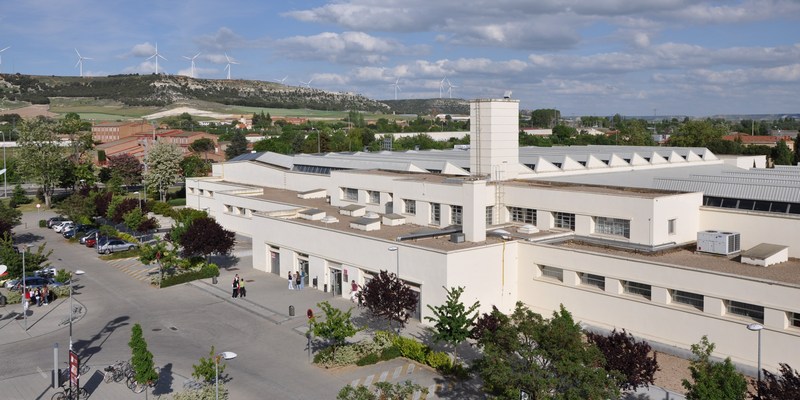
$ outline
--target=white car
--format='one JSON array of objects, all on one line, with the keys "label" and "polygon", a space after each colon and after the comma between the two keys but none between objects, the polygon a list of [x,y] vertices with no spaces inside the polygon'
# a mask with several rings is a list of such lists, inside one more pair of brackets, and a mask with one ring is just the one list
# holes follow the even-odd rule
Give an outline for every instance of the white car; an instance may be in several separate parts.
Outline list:
[{"label": "white car", "polygon": [[62,233],[63,231],[68,230],[75,226],[73,221],[64,221],[60,223],[53,225],[53,230],[58,233]]}]

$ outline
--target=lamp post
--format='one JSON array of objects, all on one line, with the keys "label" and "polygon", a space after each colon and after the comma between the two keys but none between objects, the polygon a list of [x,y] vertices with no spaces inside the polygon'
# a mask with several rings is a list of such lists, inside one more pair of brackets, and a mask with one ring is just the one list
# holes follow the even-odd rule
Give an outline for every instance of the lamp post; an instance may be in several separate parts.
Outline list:
[{"label": "lamp post", "polygon": [[764,328],[764,326],[757,323],[747,324],[747,330],[754,331],[758,332],[758,350],[757,369],[758,367],[757,376],[758,381],[757,386],[757,398],[761,399],[760,398],[760,390],[759,385],[761,382],[761,372],[762,374],[761,365],[761,332]]},{"label": "lamp post", "polygon": [[27,251],[27,246],[21,246],[22,254],[22,277],[23,289],[22,294],[23,314],[25,331],[27,332],[28,328],[27,317],[27,310],[29,306],[29,302],[26,298],[27,290],[26,282],[25,259],[25,255]]},{"label": "lamp post", "polygon": [[215,400],[219,400],[219,387],[218,383],[219,377],[219,362],[220,358],[224,358],[226,360],[230,360],[236,358],[238,354],[231,352],[221,352],[215,356]]},{"label": "lamp post", "polygon": [[134,192],[138,197],[138,202],[139,208],[141,211],[142,206],[141,199],[141,193],[138,191]]},{"label": "lamp post", "polygon": [[399,253],[399,248],[396,246],[392,246],[387,249],[387,250],[391,252],[395,252],[396,254],[396,274],[398,277],[399,279],[399,258],[400,260]]},{"label": "lamp post", "polygon": [[3,149],[3,166],[4,188],[4,196],[2,197],[8,197],[7,194],[7,178],[6,157],[6,148],[5,133],[6,132],[2,131]]},{"label": "lamp post", "polygon": [[[72,330],[73,314],[74,310],[73,303],[73,299],[74,295],[72,283],[75,277],[71,276],[69,281],[70,299],[69,325],[69,351],[73,350]],[[85,273],[85,272],[81,270],[77,270],[72,274],[77,275],[81,275]]]}]

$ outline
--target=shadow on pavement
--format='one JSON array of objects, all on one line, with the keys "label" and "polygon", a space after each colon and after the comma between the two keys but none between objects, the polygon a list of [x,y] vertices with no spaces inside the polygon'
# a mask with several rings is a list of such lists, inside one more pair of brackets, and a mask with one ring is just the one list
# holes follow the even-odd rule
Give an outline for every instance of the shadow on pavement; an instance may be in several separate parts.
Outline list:
[{"label": "shadow on pavement", "polygon": [[174,380],[172,368],[173,366],[171,362],[163,366],[159,371],[158,383],[153,390],[152,394],[158,396],[165,394],[172,393],[173,389],[172,387]]},{"label": "shadow on pavement", "polygon": [[35,243],[41,241],[45,239],[43,236],[28,232],[23,233],[19,233],[14,235],[14,244],[26,244]]},{"label": "shadow on pavement", "polygon": [[102,330],[87,340],[79,340],[75,341],[73,347],[79,354],[84,363],[87,363],[92,356],[100,351],[103,345],[113,332],[122,327],[128,325],[127,321],[131,318],[127,316],[121,316],[109,321]]}]

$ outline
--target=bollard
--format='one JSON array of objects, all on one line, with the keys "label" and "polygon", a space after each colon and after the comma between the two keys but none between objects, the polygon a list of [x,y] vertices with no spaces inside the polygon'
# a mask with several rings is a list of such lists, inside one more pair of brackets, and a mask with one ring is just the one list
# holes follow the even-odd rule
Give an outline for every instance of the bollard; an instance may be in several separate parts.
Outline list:
[{"label": "bollard", "polygon": [[295,307],[292,305],[290,305],[289,308],[289,315],[290,317],[294,317],[295,315]]},{"label": "bollard", "polygon": [[312,284],[314,288],[318,288],[318,277],[314,277],[312,281]]},{"label": "bollard", "polygon": [[217,276],[213,276],[212,279],[212,284],[216,284],[218,283],[218,279]]}]

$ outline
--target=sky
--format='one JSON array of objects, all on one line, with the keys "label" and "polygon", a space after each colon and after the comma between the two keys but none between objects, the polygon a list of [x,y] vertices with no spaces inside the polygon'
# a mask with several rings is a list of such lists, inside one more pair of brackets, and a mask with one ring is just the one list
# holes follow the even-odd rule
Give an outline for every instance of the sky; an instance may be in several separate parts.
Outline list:
[{"label": "sky", "polygon": [[720,1],[661,0],[338,0],[334,1],[160,0],[2,0],[0,10],[0,50],[0,71],[39,75],[80,75],[77,50],[83,58],[84,76],[155,72],[155,57],[161,73],[191,75],[191,60],[195,54],[195,77],[226,80],[229,56],[231,78],[273,81],[337,92],[354,92],[374,99],[499,98],[509,89],[524,109],[557,108],[565,115],[707,116],[723,114],[800,113],[800,0],[742,0]]}]

